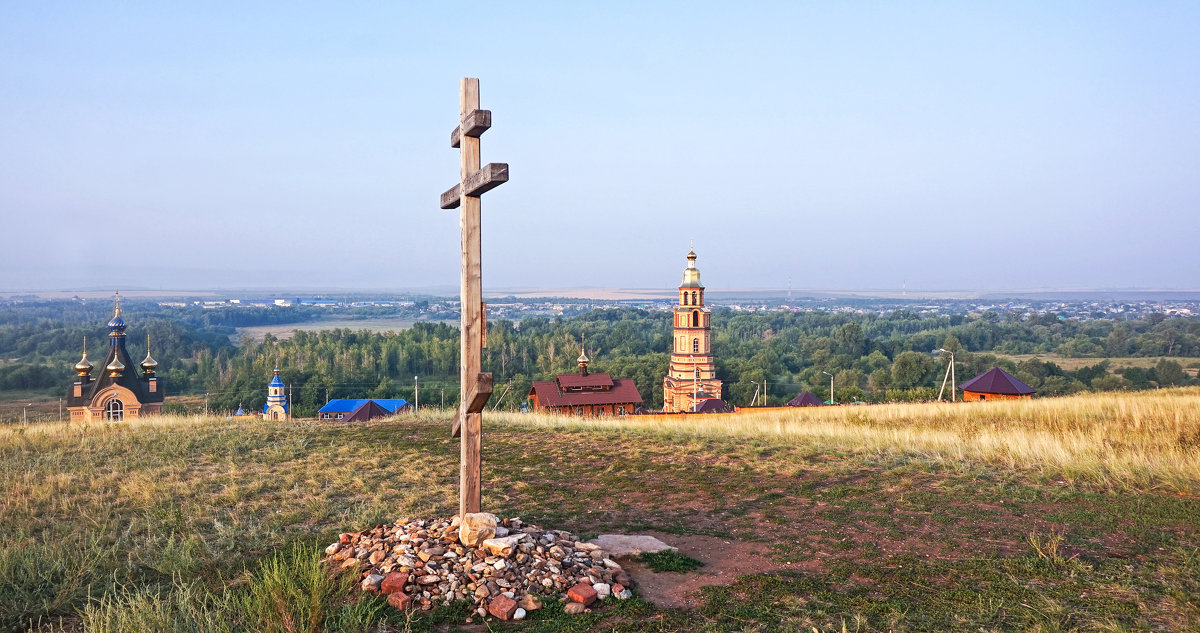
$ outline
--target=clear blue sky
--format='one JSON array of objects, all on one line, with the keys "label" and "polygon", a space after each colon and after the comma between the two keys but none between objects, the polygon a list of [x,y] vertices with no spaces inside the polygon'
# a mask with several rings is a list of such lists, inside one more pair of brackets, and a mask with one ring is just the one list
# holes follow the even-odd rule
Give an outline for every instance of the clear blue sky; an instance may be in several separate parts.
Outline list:
[{"label": "clear blue sky", "polygon": [[484,290],[519,287],[670,287],[677,284],[691,237],[709,288],[785,287],[855,289],[975,289],[1106,287],[1198,288],[1196,257],[1200,228],[1200,6],[1194,2],[798,3],[302,3],[106,3],[8,2],[0,10],[0,206],[6,234],[0,289],[289,287],[404,288],[457,284],[457,213],[437,209],[438,194],[458,181],[458,152],[449,147],[461,76],[481,77],[482,107],[493,110],[494,126],[482,139],[483,162],[510,162],[512,180],[484,197]]}]

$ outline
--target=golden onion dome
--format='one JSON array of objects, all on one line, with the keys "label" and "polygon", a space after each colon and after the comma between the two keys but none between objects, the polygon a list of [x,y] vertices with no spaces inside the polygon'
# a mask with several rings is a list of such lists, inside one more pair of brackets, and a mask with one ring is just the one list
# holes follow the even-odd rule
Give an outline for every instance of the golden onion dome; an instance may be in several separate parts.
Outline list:
[{"label": "golden onion dome", "polygon": [[74,365],[74,370],[81,375],[85,375],[89,374],[95,366],[87,359],[87,339],[85,335],[83,342],[83,351],[81,360]]},{"label": "golden onion dome", "polygon": [[85,353],[79,362],[75,364],[74,369],[77,373],[84,374],[88,374],[93,370],[94,366],[88,359],[85,351]]},{"label": "golden onion dome", "polygon": [[141,363],[140,365],[144,373],[154,373],[158,365],[158,364],[152,357],[150,353],[150,335],[147,333],[147,351],[146,358]]},{"label": "golden onion dome", "polygon": [[697,288],[703,288],[700,279],[700,271],[696,268],[695,263],[697,257],[695,252],[692,250],[687,254],[688,264],[685,269],[682,282],[680,287]]},{"label": "golden onion dome", "polygon": [[106,366],[106,370],[111,373],[114,377],[122,374],[126,367],[120,360],[118,357],[114,357],[112,361]]}]

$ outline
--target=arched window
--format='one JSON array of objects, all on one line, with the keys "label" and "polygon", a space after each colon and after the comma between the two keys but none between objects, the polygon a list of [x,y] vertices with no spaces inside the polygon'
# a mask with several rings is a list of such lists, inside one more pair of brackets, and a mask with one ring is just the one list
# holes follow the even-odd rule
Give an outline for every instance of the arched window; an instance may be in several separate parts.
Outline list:
[{"label": "arched window", "polygon": [[697,299],[697,293],[698,292],[694,291],[691,294],[691,299],[692,305],[699,305]]},{"label": "arched window", "polygon": [[692,327],[699,327],[699,311],[693,311],[692,318]]},{"label": "arched window", "polygon": [[693,353],[699,353],[700,349],[699,340],[698,338],[694,338],[693,341],[692,349]]},{"label": "arched window", "polygon": [[114,397],[107,401],[104,408],[104,416],[106,420],[115,421],[119,421],[123,420],[123,403],[118,399]]},{"label": "arched window", "polygon": [[688,305],[688,293],[684,292],[682,296],[682,304],[684,305]]}]

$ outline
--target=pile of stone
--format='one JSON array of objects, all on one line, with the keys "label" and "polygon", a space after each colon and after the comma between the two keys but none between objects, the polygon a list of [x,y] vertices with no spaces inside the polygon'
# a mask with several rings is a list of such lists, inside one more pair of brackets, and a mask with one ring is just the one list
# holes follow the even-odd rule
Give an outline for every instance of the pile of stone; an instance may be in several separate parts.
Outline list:
[{"label": "pile of stone", "polygon": [[327,562],[336,568],[357,574],[365,591],[386,595],[390,605],[401,610],[416,608],[424,610],[462,600],[471,600],[479,617],[490,615],[503,620],[522,620],[528,612],[542,607],[543,599],[568,599],[563,608],[569,613],[581,613],[598,600],[611,596],[621,600],[631,597],[632,579],[599,545],[578,541],[569,533],[524,523],[520,518],[499,519],[490,513],[477,513],[449,519],[417,520],[400,519],[397,523],[362,532],[341,534],[339,540],[326,548]]}]

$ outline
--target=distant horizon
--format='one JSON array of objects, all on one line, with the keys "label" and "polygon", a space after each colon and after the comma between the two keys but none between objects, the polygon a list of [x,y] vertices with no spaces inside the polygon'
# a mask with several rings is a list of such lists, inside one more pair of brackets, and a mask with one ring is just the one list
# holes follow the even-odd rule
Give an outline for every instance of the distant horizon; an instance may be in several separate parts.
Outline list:
[{"label": "distant horizon", "polygon": [[[1200,300],[1200,288],[1037,288],[988,290],[934,289],[835,289],[794,287],[790,289],[791,299],[820,298],[867,299],[960,300],[1002,298],[1019,298],[1041,299],[1090,297],[1112,299],[1125,297],[1136,299],[1143,295],[1174,295],[1193,300]],[[258,299],[283,299],[341,294],[355,297],[394,296],[427,297],[453,300],[458,298],[458,290],[449,286],[428,286],[407,288],[286,287],[266,288],[243,287],[181,288],[162,289],[132,287],[119,290],[123,296],[134,298],[236,297],[240,294]],[[673,288],[567,287],[555,288],[514,288],[484,289],[485,298],[550,299],[589,299],[599,301],[654,300],[669,300],[676,294]],[[33,295],[47,300],[68,299],[77,296],[87,299],[100,299],[113,296],[114,290],[95,287],[59,290],[0,290],[0,300]],[[749,299],[784,298],[789,294],[789,288],[753,287],[717,289],[709,287],[706,293],[713,299],[745,298]]]}]

